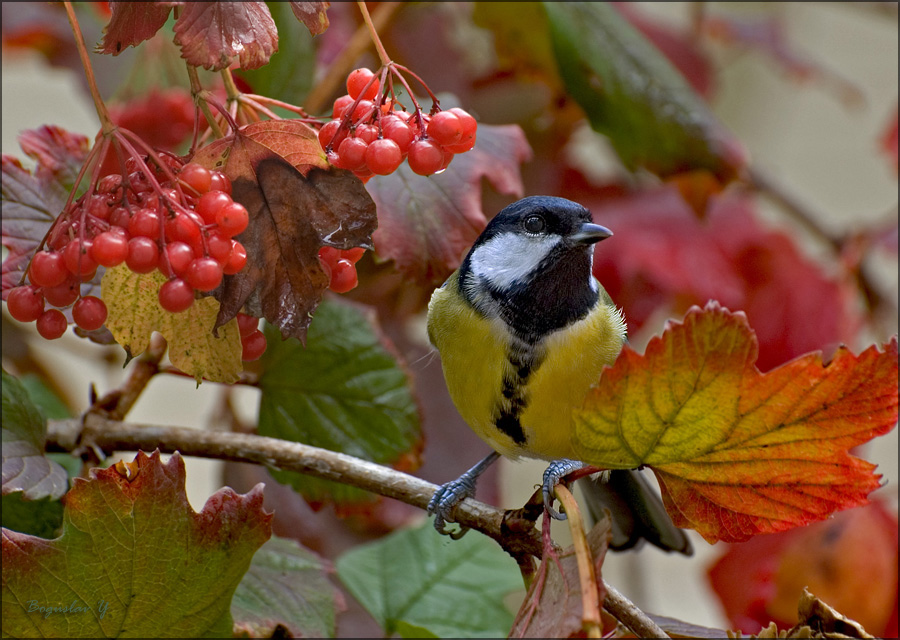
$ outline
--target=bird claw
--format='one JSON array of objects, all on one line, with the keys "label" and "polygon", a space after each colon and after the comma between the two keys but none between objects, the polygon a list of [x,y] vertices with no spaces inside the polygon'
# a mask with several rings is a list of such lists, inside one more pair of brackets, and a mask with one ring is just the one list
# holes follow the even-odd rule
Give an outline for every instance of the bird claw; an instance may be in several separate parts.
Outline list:
[{"label": "bird claw", "polygon": [[556,520],[562,521],[567,519],[566,514],[559,512],[552,508],[553,496],[553,490],[557,484],[559,484],[561,479],[570,473],[584,467],[584,463],[568,459],[559,459],[551,462],[548,466],[543,475],[542,493],[545,510],[550,517]]},{"label": "bird claw", "polygon": [[473,479],[464,475],[459,478],[441,485],[431,498],[427,507],[427,514],[435,516],[434,527],[441,535],[448,535],[455,540],[461,538],[470,528],[460,525],[460,530],[455,532],[448,530],[446,524],[453,509],[464,499],[475,496],[475,483]]}]

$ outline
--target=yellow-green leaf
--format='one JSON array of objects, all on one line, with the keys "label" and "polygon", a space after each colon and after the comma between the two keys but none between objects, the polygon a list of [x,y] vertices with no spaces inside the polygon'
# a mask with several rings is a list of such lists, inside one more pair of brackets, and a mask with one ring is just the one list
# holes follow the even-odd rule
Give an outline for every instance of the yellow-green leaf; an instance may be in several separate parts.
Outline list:
[{"label": "yellow-green leaf", "polygon": [[196,300],[190,308],[178,314],[165,311],[158,303],[158,289],[165,281],[165,277],[157,271],[149,274],[135,274],[124,265],[107,270],[102,280],[102,297],[108,308],[107,327],[121,346],[135,356],[147,349],[152,331],[157,331],[165,337],[169,345],[169,358],[174,366],[194,377],[198,382],[202,379],[225,383],[234,383],[242,370],[240,337],[236,320],[232,320],[218,329],[218,338],[212,334],[220,303],[210,296]]}]

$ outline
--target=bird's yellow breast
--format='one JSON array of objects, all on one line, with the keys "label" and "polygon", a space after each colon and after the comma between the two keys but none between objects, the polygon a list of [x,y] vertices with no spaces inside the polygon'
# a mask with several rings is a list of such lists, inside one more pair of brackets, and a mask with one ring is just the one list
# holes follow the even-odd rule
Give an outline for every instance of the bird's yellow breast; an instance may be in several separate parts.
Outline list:
[{"label": "bird's yellow breast", "polygon": [[621,314],[602,291],[600,302],[584,318],[548,335],[535,345],[534,366],[515,393],[522,398],[517,417],[522,429],[523,441],[518,442],[497,427],[498,408],[509,404],[509,381],[514,370],[509,358],[512,337],[502,320],[484,318],[459,296],[455,273],[446,284],[432,295],[428,311],[428,330],[430,339],[440,353],[444,374],[451,397],[463,418],[476,433],[498,452],[514,458],[522,456],[547,459],[574,458],[570,442],[572,409],[580,407],[590,387],[598,381],[603,366],[613,364],[625,339],[625,325]]}]

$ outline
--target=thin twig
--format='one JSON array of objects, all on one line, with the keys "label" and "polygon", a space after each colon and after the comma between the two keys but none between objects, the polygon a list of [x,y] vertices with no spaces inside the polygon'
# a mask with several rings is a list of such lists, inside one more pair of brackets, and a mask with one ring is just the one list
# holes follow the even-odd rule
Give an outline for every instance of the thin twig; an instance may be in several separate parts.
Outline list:
[{"label": "thin twig", "polygon": [[147,350],[137,360],[124,384],[120,387],[109,392],[94,403],[88,411],[88,415],[98,415],[110,420],[122,420],[134,405],[149,382],[159,370],[159,365],[166,351],[167,344],[160,334],[152,334]]},{"label": "thin twig", "polygon": [[651,618],[613,587],[604,581],[606,593],[603,605],[605,609],[640,638],[670,638]]},{"label": "thin twig", "polygon": [[[308,112],[314,114],[319,112],[325,107],[326,103],[338,90],[354,64],[367,48],[372,44],[368,25],[362,24],[322,76],[322,80],[311,91],[306,98],[304,106]],[[372,23],[376,32],[384,29],[396,12],[405,3],[401,2],[382,2],[372,17]]]}]

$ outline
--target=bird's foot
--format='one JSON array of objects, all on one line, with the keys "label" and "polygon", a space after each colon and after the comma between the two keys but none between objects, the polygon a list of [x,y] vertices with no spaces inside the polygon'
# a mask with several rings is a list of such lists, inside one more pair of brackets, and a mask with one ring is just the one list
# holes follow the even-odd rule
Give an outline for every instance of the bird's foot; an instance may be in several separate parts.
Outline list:
[{"label": "bird's foot", "polygon": [[553,490],[563,477],[574,471],[578,470],[584,467],[584,463],[578,461],[567,459],[559,459],[551,462],[548,466],[543,475],[543,482],[542,486],[543,498],[545,509],[551,518],[558,520],[564,520],[568,517],[563,513],[561,513],[552,508],[553,496]]},{"label": "bird's foot", "polygon": [[452,531],[446,528],[446,524],[453,509],[466,498],[474,497],[475,493],[476,478],[467,473],[454,480],[441,485],[430,500],[427,509],[428,514],[435,516],[434,527],[441,535],[448,535],[454,539],[460,539],[470,528],[460,525],[460,531]]}]

